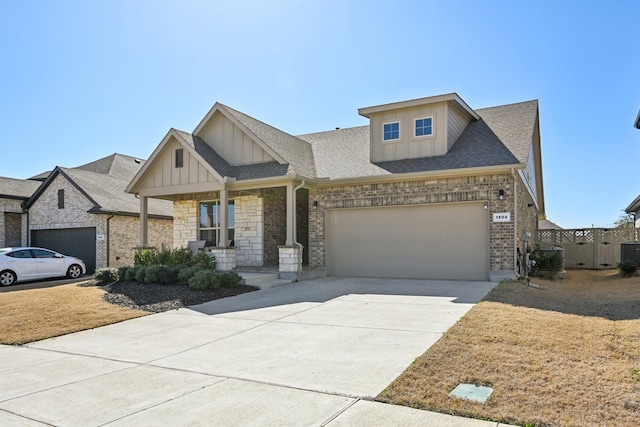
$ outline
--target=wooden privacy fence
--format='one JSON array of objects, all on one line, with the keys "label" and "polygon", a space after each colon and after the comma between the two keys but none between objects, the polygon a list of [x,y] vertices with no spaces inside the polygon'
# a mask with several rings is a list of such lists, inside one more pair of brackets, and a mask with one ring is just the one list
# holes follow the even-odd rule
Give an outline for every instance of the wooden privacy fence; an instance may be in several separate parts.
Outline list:
[{"label": "wooden privacy fence", "polygon": [[536,243],[543,247],[558,246],[565,249],[565,268],[602,269],[616,268],[620,260],[621,243],[638,241],[640,234],[640,229],[634,228],[590,228],[586,229],[538,230]]}]

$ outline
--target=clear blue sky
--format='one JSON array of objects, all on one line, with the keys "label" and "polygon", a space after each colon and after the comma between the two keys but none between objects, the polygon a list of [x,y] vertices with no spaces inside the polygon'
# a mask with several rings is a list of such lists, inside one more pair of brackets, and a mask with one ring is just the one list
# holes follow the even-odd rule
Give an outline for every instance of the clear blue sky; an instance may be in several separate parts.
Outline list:
[{"label": "clear blue sky", "polygon": [[357,113],[358,108],[456,91],[473,109],[539,99],[546,209],[548,218],[566,228],[611,224],[640,192],[640,131],[632,127],[640,106],[640,4],[635,0],[601,1],[348,1],[271,1],[0,0],[0,124],[2,130],[0,176],[27,178],[57,166],[74,167],[117,152],[147,159],[171,126],[191,132],[215,101],[222,102],[294,135],[367,124]]}]

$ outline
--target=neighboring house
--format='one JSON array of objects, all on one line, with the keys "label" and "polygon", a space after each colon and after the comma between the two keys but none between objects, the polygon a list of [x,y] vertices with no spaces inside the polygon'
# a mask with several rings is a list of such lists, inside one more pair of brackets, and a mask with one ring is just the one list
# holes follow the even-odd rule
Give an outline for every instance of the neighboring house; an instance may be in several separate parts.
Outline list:
[{"label": "neighboring house", "polygon": [[23,205],[36,190],[40,186],[41,182],[32,180],[26,180],[0,177],[0,247],[25,246],[28,240],[27,231],[28,227],[27,214],[23,207]]},{"label": "neighboring house", "polygon": [[[48,248],[83,259],[90,274],[97,268],[108,266],[116,267],[133,263],[134,248],[138,245],[140,231],[139,202],[134,195],[125,192],[126,185],[144,164],[142,160],[118,154],[109,156],[76,168],[57,167],[49,173],[43,183],[24,204],[29,216],[30,245]],[[149,245],[172,247],[172,204],[155,199],[149,206],[148,217]]]},{"label": "neighboring house", "polygon": [[317,275],[480,280],[511,278],[516,274],[517,248],[532,244],[538,220],[545,217],[537,100],[475,110],[454,93],[358,109],[359,114],[369,119],[369,125],[297,136],[293,136],[217,102],[191,134],[171,128],[126,189],[140,197],[141,227],[140,246],[150,245],[144,212],[154,199],[171,200],[174,206],[173,244],[176,248],[201,239],[216,256],[221,269],[276,265],[283,277],[301,278]]},{"label": "neighboring house", "polygon": [[635,223],[635,227],[640,228],[640,195],[634,199],[631,203],[625,210],[626,213],[634,215]]},{"label": "neighboring house", "polygon": [[559,226],[551,221],[550,221],[546,219],[542,219],[538,221],[538,229],[541,230],[562,230],[562,227]]}]

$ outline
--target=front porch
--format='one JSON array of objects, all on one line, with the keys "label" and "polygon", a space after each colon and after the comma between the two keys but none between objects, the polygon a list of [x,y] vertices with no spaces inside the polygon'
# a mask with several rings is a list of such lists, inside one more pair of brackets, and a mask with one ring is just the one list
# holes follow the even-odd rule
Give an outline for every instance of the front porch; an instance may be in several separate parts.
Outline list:
[{"label": "front porch", "polygon": [[[217,269],[221,271],[239,271],[256,270],[279,273],[280,279],[300,280],[303,275],[303,267],[308,265],[308,245],[309,241],[308,224],[308,190],[291,182],[284,186],[236,190],[222,189],[218,191],[184,194],[173,197],[174,211],[173,241],[176,248],[188,247],[190,242],[197,241],[205,242],[202,249],[216,257]],[[141,238],[144,239],[146,222],[143,218],[141,222]],[[146,197],[141,197],[141,204],[147,203]]]}]

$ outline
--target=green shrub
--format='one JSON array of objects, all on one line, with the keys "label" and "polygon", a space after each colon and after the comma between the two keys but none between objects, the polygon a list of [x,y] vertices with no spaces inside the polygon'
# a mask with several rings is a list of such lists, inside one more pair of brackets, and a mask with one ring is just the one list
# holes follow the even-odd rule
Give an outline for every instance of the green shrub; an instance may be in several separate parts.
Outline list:
[{"label": "green shrub", "polygon": [[549,276],[549,278],[554,279],[558,273],[562,270],[562,266],[563,260],[560,251],[556,250],[547,250],[541,249],[538,245],[531,253],[529,258],[535,262],[531,268],[531,275],[539,275],[543,273]]},{"label": "green shrub", "polygon": [[134,257],[134,265],[143,265],[147,266],[152,265],[158,265],[173,266],[186,264],[190,265],[194,263],[192,262],[193,254],[190,250],[184,248],[176,249],[165,249],[159,250],[155,248],[139,248],[135,250]]},{"label": "green shrub", "polygon": [[146,274],[147,270],[148,267],[144,265],[140,265],[136,267],[135,277],[135,281],[139,283],[144,283],[145,281]]},{"label": "green shrub", "polygon": [[126,270],[125,275],[125,281],[128,282],[135,282],[138,270],[142,268],[143,267],[139,265],[135,265],[137,266],[130,267]]},{"label": "green shrub", "polygon": [[185,266],[185,267],[181,269],[178,273],[178,279],[179,283],[185,286],[188,286],[189,282],[190,279],[198,272],[202,270],[202,268],[197,266]]},{"label": "green shrub", "polygon": [[188,281],[189,288],[196,290],[202,290],[219,288],[221,286],[219,278],[219,275],[216,274],[214,270],[208,269],[201,269],[194,274]]},{"label": "green shrub", "polygon": [[152,265],[157,264],[157,250],[154,248],[137,248],[134,253],[134,266],[141,266]]},{"label": "green shrub", "polygon": [[239,286],[242,279],[236,272],[227,272],[223,273],[218,273],[218,279],[220,283],[220,286],[225,287],[234,287]]},{"label": "green shrub", "polygon": [[207,269],[215,269],[217,263],[213,255],[205,252],[199,252],[193,256],[192,261],[192,265],[198,266]]},{"label": "green shrub", "polygon": [[171,277],[170,268],[166,266],[162,265],[153,265],[144,267],[145,272],[144,277],[144,282],[148,284],[169,284]]},{"label": "green shrub", "polygon": [[174,266],[187,265],[191,264],[193,257],[193,253],[191,250],[184,248],[180,248],[172,251],[171,253],[170,262],[167,264]]},{"label": "green shrub", "polygon": [[624,277],[629,277],[634,276],[638,268],[637,263],[632,260],[626,260],[624,261],[623,261],[618,264],[618,268],[620,269],[620,274]]},{"label": "green shrub", "polygon": [[105,268],[101,268],[96,270],[94,274],[94,279],[100,284],[110,284],[119,281],[119,273],[118,269],[111,267],[107,267]]},{"label": "green shrub", "polygon": [[122,282],[127,281],[126,276],[127,272],[131,267],[128,266],[118,267],[118,280]]}]

